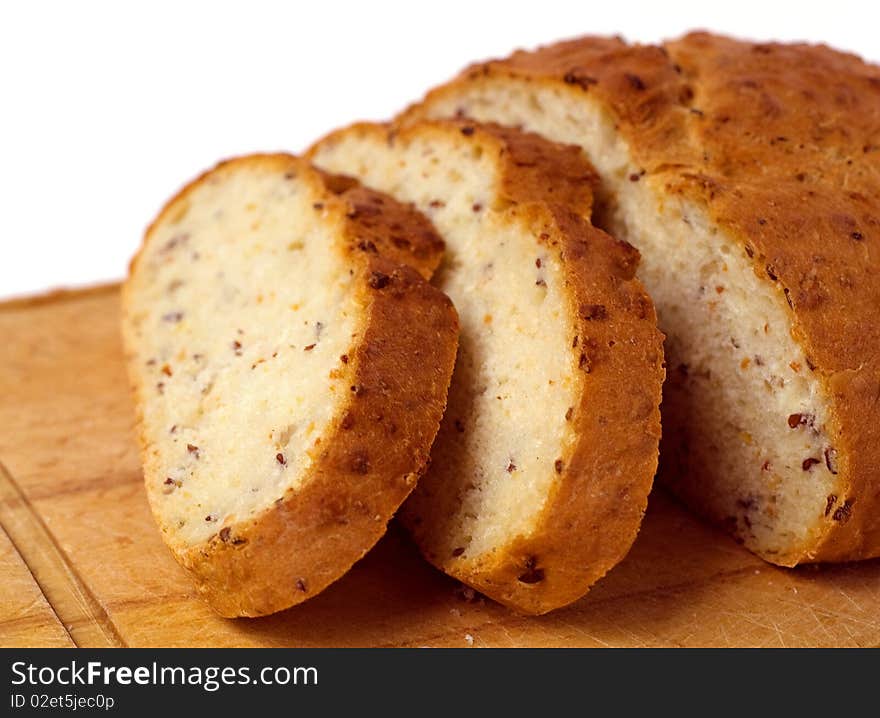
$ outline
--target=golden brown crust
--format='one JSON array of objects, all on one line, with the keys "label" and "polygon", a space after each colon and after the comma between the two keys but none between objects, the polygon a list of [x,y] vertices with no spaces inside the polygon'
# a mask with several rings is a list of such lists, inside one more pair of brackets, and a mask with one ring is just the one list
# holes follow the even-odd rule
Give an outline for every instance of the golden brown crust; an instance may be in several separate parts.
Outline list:
[{"label": "golden brown crust", "polygon": [[[593,191],[599,182],[598,175],[577,146],[551,142],[537,135],[491,123],[475,123],[467,120],[433,121],[440,128],[444,123],[454,125],[466,136],[477,134],[484,142],[489,141],[497,147],[501,168],[500,199],[512,203],[546,202],[566,207],[582,216],[589,217],[592,210]],[[404,134],[408,131],[406,127],[397,128],[397,133]]]},{"label": "golden brown crust", "polygon": [[[600,103],[614,118],[635,159],[653,181],[705,207],[712,221],[741,243],[761,280],[771,282],[791,307],[793,335],[802,346],[830,404],[829,434],[833,437],[841,489],[836,505],[847,509],[830,513],[820,537],[777,561],[788,564],[807,561],[848,560],[880,555],[880,326],[876,315],[880,300],[880,71],[855,57],[820,46],[745,43],[698,32],[662,47],[629,46],[617,39],[582,38],[468,68],[456,81],[429,94],[425,102],[455,95],[464,85],[506,78],[545,83]],[[419,117],[424,105],[409,109],[406,120]]]},{"label": "golden brown crust", "polygon": [[427,558],[442,570],[521,613],[540,614],[573,602],[626,555],[637,534],[657,467],[660,426],[659,405],[664,374],[662,340],[652,302],[634,275],[639,259],[637,250],[589,225],[593,189],[599,178],[579,147],[549,142],[539,136],[489,123],[443,119],[402,127],[364,123],[331,134],[309,152],[313,154],[351,132],[391,143],[452,130],[485,148],[494,148],[500,180],[493,209],[506,214],[506,219],[521,225],[561,258],[570,310],[572,362],[583,374],[579,402],[568,419],[575,424],[575,442],[561,458],[558,478],[533,531],[483,557],[453,556],[429,512],[439,510],[429,493],[405,504],[399,516]]},{"label": "golden brown crust", "polygon": [[[375,192],[325,184],[325,177],[303,161],[285,154],[236,159],[222,164],[186,187],[165,208],[153,227],[200,183],[245,164],[265,164],[279,171],[297,173],[325,196],[327,209],[345,219],[345,238],[353,269],[359,276],[359,300],[366,313],[363,338],[348,359],[352,378],[350,399],[300,489],[279,499],[273,509],[212,536],[207,542],[178,552],[178,559],[194,574],[200,591],[221,616],[262,616],[304,601],[338,578],[382,536],[393,513],[410,492],[423,469],[443,412],[457,346],[458,320],[450,301],[412,269],[383,254],[391,246],[398,258],[411,250],[426,273],[439,262],[442,243],[421,215]],[[139,406],[143,399],[139,378],[132,366],[131,375]],[[123,306],[130,312],[131,298],[126,296]],[[373,240],[372,246],[363,244],[365,235]],[[396,237],[409,238],[405,247]],[[372,209],[362,212],[365,203]]]},{"label": "golden brown crust", "polygon": [[348,205],[347,219],[351,222],[351,239],[360,250],[387,257],[401,264],[414,267],[425,279],[430,279],[440,263],[444,250],[444,243],[427,217],[410,207],[395,201],[386,195],[367,188],[350,178],[317,170],[322,176],[327,189],[343,199]]}]

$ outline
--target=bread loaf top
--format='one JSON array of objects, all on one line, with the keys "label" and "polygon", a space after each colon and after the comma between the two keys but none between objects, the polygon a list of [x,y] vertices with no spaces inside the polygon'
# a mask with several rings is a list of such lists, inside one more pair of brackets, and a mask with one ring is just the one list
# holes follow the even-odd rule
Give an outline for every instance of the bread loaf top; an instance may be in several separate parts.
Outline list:
[{"label": "bread loaf top", "polygon": [[876,555],[880,552],[880,324],[880,190],[880,70],[854,56],[820,46],[744,42],[697,32],[663,46],[629,45],[619,39],[587,37],[471,66],[450,84],[436,89],[404,115],[405,122],[422,117],[433,103],[449,102],[472,86],[509,79],[535,84],[602,106],[642,170],[629,178],[635,182],[644,177],[704,208],[713,223],[740,242],[758,278],[770,284],[790,309],[792,333],[807,355],[806,367],[821,383],[831,404],[826,427],[836,443],[827,451],[830,472],[841,475],[843,490],[822,535],[802,559],[827,560]]}]

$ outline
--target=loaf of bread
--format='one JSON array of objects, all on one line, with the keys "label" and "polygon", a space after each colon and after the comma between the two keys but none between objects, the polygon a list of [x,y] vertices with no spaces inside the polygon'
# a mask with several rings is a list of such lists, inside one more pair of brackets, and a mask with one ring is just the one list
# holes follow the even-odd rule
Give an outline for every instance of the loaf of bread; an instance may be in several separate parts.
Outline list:
[{"label": "loaf of bread", "polygon": [[146,488],[155,518],[174,556],[194,574],[199,590],[222,616],[261,616],[297,604],[335,581],[376,542],[425,467],[444,408],[457,346],[457,316],[449,300],[426,281],[441,259],[443,244],[424,216],[350,180],[323,174],[298,158],[279,154],[246,157],[223,163],[189,185],[169,202],[150,228],[125,285],[123,332],[138,414]]},{"label": "loaf of bread", "polygon": [[643,256],[640,275],[658,307],[661,328],[666,332],[669,381],[664,391],[663,481],[690,505],[729,530],[750,549],[777,565],[880,556],[880,97],[880,70],[856,58],[821,46],[747,43],[697,32],[663,46],[634,46],[617,39],[583,38],[473,66],[404,114],[404,124],[426,117],[463,116],[517,126],[584,148],[602,178],[596,222],[637,247]]},{"label": "loaf of bread", "polygon": [[576,600],[627,553],[638,531],[656,469],[660,428],[658,407],[663,376],[663,353],[653,305],[635,276],[638,252],[589,225],[595,174],[578,147],[553,144],[536,136],[491,125],[448,121],[420,123],[402,130],[382,125],[360,124],[334,133],[311,149],[309,156],[321,168],[348,175],[425,211],[444,238],[448,251],[434,282],[455,302],[461,321],[461,341],[447,409],[426,473],[400,515],[428,559],[442,570],[518,611],[538,615]]}]

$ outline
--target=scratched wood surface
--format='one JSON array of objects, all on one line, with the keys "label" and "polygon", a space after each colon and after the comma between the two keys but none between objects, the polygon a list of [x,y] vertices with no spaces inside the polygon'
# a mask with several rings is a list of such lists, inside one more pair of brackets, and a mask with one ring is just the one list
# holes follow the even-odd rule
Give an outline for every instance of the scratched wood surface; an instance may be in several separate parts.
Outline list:
[{"label": "scratched wood surface", "polygon": [[542,618],[524,618],[468,592],[424,563],[397,526],[348,575],[314,599],[291,610],[263,619],[228,620],[217,617],[195,596],[185,572],[172,560],[151,520],[143,488],[133,434],[133,414],[123,368],[118,331],[118,288],[114,286],[0,303],[0,646],[687,646],[880,646],[880,562],[791,570],[772,568],[687,513],[661,492],[655,490],[642,532],[629,556],[580,602]]}]

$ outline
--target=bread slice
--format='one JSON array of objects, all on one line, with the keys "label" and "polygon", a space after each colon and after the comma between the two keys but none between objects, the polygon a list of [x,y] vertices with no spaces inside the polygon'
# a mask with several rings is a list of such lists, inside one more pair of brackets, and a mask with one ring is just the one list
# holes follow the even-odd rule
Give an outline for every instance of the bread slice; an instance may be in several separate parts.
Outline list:
[{"label": "bread slice", "polygon": [[640,275],[657,305],[671,374],[664,395],[663,480],[692,507],[726,527],[750,549],[778,565],[880,556],[880,192],[880,71],[852,56],[818,46],[746,43],[698,32],[664,46],[631,46],[618,39],[584,38],[476,65],[408,111],[402,122],[456,114],[518,126],[585,149],[602,178],[600,224],[636,246],[643,256]]},{"label": "bread slice", "polygon": [[588,224],[595,174],[578,148],[553,144],[532,135],[471,123],[422,123],[399,132],[386,126],[362,124],[334,133],[310,151],[311,158],[324,169],[351,175],[426,212],[446,241],[447,253],[435,282],[454,301],[462,321],[461,340],[447,411],[431,456],[431,466],[400,516],[431,563],[491,597],[522,612],[540,614],[577,599],[626,554],[638,530],[656,468],[663,352],[652,303],[634,276],[638,253]]},{"label": "bread slice", "polygon": [[387,523],[423,471],[444,407],[457,345],[457,316],[448,299],[425,281],[440,260],[443,245],[428,221],[416,212],[348,180],[325,175],[298,158],[280,154],[251,156],[225,162],[193,182],[170,201],[149,229],[123,290],[124,336],[137,407],[147,494],[164,538],[178,560],[194,574],[200,593],[223,616],[261,616],[302,602],[335,581],[383,535]]}]

